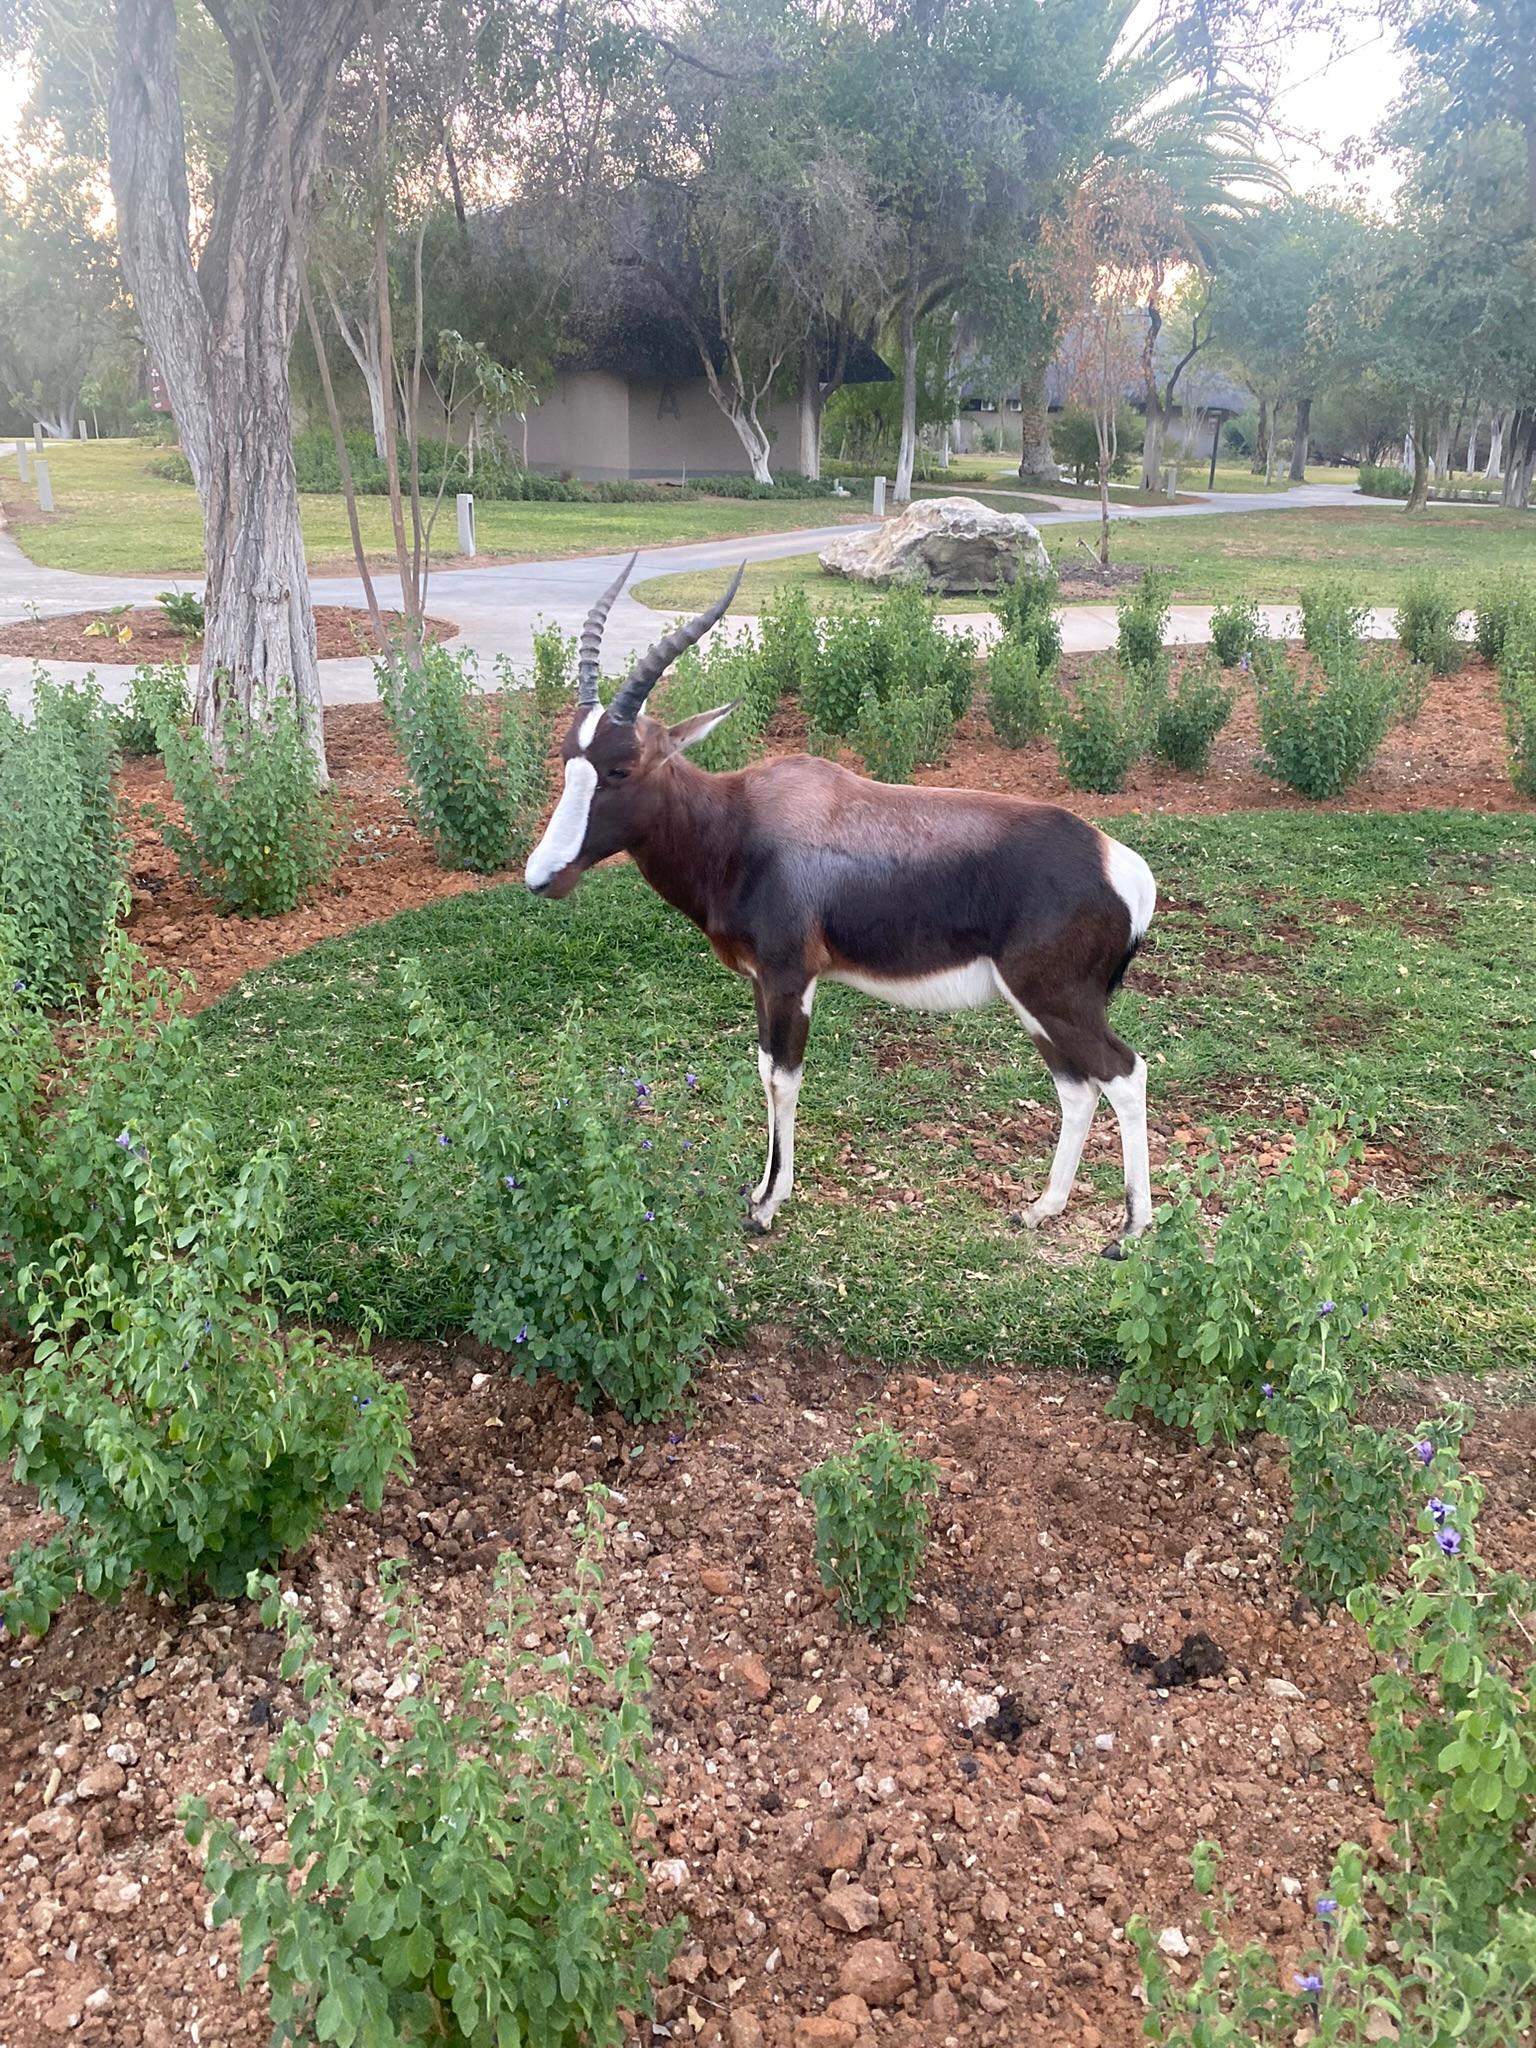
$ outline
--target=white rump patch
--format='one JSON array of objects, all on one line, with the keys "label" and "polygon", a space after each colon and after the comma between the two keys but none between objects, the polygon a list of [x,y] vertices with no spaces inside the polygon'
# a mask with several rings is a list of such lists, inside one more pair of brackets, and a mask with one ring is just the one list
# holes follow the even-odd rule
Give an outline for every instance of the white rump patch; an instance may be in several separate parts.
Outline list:
[{"label": "white rump patch", "polygon": [[981,1008],[993,1000],[999,990],[992,961],[983,957],[961,966],[918,977],[887,977],[855,970],[828,970],[828,977],[895,1006],[927,1011],[955,1011]]},{"label": "white rump patch", "polygon": [[565,764],[565,788],[539,844],[529,858],[525,871],[526,885],[535,890],[543,888],[580,855],[585,840],[592,799],[598,780],[596,769],[583,757],[575,757]]},{"label": "white rump patch", "polygon": [[1104,838],[1106,878],[1110,886],[1126,905],[1130,917],[1132,941],[1139,941],[1150,925],[1156,904],[1156,881],[1146,861],[1136,852],[1108,836]]}]

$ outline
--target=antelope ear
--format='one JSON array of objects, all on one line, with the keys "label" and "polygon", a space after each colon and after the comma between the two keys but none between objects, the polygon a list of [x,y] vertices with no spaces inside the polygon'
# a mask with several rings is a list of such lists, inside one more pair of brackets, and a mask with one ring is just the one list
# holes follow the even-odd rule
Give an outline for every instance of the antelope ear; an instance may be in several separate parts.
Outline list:
[{"label": "antelope ear", "polygon": [[668,737],[676,749],[685,750],[700,742],[740,705],[742,700],[738,699],[714,709],[695,715],[668,727]]}]

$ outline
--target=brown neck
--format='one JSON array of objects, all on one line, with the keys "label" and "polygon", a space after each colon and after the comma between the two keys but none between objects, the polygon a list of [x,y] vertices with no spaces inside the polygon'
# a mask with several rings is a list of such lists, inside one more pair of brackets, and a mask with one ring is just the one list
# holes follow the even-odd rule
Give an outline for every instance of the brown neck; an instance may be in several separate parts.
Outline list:
[{"label": "brown neck", "polygon": [[646,881],[665,899],[712,937],[723,936],[727,901],[740,863],[736,776],[707,774],[676,753],[661,763],[647,780],[644,801],[627,849]]}]

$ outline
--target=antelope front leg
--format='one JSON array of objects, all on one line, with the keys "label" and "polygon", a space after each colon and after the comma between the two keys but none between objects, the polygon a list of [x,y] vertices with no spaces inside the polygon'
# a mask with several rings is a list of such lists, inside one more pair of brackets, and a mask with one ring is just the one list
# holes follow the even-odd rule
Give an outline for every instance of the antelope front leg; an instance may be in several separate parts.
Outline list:
[{"label": "antelope front leg", "polygon": [[767,1105],[768,1133],[767,1157],[762,1177],[748,1200],[747,1227],[761,1235],[767,1232],[778,1209],[792,1189],[794,1169],[795,1120],[815,986],[814,981],[791,986],[764,983],[761,977],[756,984],[759,1031],[758,1063]]}]

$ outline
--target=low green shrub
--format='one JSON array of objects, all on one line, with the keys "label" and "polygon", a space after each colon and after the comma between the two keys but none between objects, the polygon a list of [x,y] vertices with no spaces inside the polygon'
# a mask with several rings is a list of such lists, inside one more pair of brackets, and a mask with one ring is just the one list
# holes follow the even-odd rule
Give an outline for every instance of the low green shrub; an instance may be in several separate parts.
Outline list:
[{"label": "low green shrub", "polygon": [[1257,602],[1247,597],[1233,600],[1213,612],[1210,624],[1210,642],[1213,653],[1221,667],[1230,668],[1251,654],[1262,634]]},{"label": "low green shrub", "polygon": [[577,646],[576,636],[564,633],[556,623],[544,622],[533,633],[532,695],[535,709],[540,719],[551,727],[566,707],[575,687]]},{"label": "low green shrub", "polygon": [[527,847],[545,794],[548,729],[534,694],[520,688],[504,665],[498,669],[503,687],[483,695],[477,689],[472,655],[455,654],[438,644],[425,646],[418,660],[390,657],[375,664],[381,698],[408,774],[407,805],[442,867],[490,874],[510,866]]},{"label": "low green shrub", "polygon": [[726,1279],[741,1230],[741,1201],[727,1165],[740,1137],[733,1099],[725,1129],[707,1129],[703,1093],[693,1076],[670,1086],[607,1070],[575,1018],[561,1032],[555,1071],[536,1086],[509,1079],[504,1062],[486,1039],[462,1027],[452,1032],[415,966],[406,968],[411,1038],[426,1068],[434,1122],[404,1157],[401,1217],[419,1256],[441,1272],[455,1314],[529,1379],[544,1371],[573,1386],[586,1407],[608,1401],[631,1420],[649,1420],[676,1407],[727,1309]]},{"label": "low green shrub", "polygon": [[1199,774],[1205,771],[1213,741],[1228,721],[1235,701],[1235,691],[1222,683],[1220,662],[1209,659],[1201,664],[1185,661],[1175,686],[1158,702],[1153,737],[1154,751],[1174,768]]},{"label": "low green shrub", "polygon": [[1473,644],[1478,654],[1486,661],[1495,666],[1500,662],[1509,632],[1518,620],[1533,609],[1528,584],[1510,573],[1489,580],[1480,588],[1475,602]]},{"label": "low green shrub", "polygon": [[283,1799],[289,1855],[279,1863],[260,1860],[228,1821],[211,1822],[203,1799],[182,1806],[188,1842],[206,1847],[213,1925],[239,1921],[243,1987],[265,1962],[273,2044],[441,2042],[447,2048],[491,2048],[510,2043],[612,2046],[627,2037],[626,2016],[649,2015],[683,1925],[652,1926],[636,1847],[655,1778],[645,1702],[650,1683],[650,1638],[632,1638],[616,1666],[600,1658],[594,1640],[601,1615],[601,1498],[591,1503],[572,1590],[562,1600],[563,1656],[524,1647],[536,1619],[525,1572],[509,1553],[497,1569],[489,1645],[452,1687],[391,1562],[383,1568],[384,1619],[401,1681],[390,1734],[381,1734],[353,1707],[349,1690],[318,1654],[312,1630],[272,1580],[256,1581],[265,1625],[286,1637],[280,1670],[311,1709],[286,1718],[270,1749],[266,1774]]},{"label": "low green shrub", "polygon": [[1398,710],[1405,681],[1384,651],[1366,652],[1355,638],[1336,638],[1327,653],[1309,668],[1278,645],[1266,643],[1255,652],[1254,675],[1264,753],[1261,765],[1303,795],[1319,801],[1337,796],[1367,771]]},{"label": "low green shrub", "polygon": [[931,1501],[938,1493],[938,1470],[932,1462],[915,1454],[900,1433],[884,1425],[863,1435],[846,1454],[830,1457],[804,1475],[800,1492],[814,1504],[816,1516],[815,1560],[823,1585],[838,1595],[838,1612],[846,1624],[878,1629],[887,1621],[903,1621],[927,1547]]},{"label": "low green shrub", "polygon": [[113,726],[118,746],[123,754],[142,759],[161,753],[161,733],[166,726],[185,727],[191,719],[192,708],[188,674],[184,663],[156,665],[138,664],[129,681],[127,703],[113,712]]},{"label": "low green shrub", "polygon": [[948,700],[941,690],[931,689],[922,695],[902,693],[883,698],[872,690],[867,692],[849,742],[873,778],[887,783],[908,784],[916,767],[942,760],[954,726]]},{"label": "low green shrub", "polygon": [[1052,673],[1041,670],[1035,642],[1004,638],[994,646],[989,657],[986,705],[992,729],[1003,746],[1020,748],[1050,732],[1056,714],[1057,693]]},{"label": "low green shrub", "polygon": [[178,449],[174,449],[150,462],[147,467],[150,474],[163,480],[189,487],[193,486],[194,478],[190,464],[184,454]]},{"label": "low green shrub", "polygon": [[896,585],[868,610],[847,610],[826,622],[814,671],[802,680],[800,695],[810,725],[847,737],[864,716],[865,700],[871,696],[883,703],[899,697],[922,700],[939,691],[947,699],[951,723],[964,715],[974,693],[976,646],[970,634],[949,634],[940,626],[932,599],[915,585]]},{"label": "low green shrub", "polygon": [[[1117,1274],[1112,1304],[1124,1368],[1108,1412],[1125,1418],[1143,1409],[1168,1426],[1193,1428],[1200,1442],[1228,1441],[1263,1424],[1300,1366],[1312,1356],[1325,1321],[1332,1346],[1347,1346],[1356,1379],[1365,1369],[1354,1361],[1361,1332],[1392,1298],[1411,1257],[1400,1230],[1390,1231],[1382,1199],[1369,1187],[1350,1201],[1343,1192],[1347,1173],[1362,1158],[1362,1143],[1336,1112],[1317,1112],[1298,1136],[1290,1161],[1261,1179],[1248,1164],[1232,1170],[1214,1148],[1189,1172],[1171,1175],[1176,1199],[1159,1215],[1157,1230],[1135,1240]],[[1206,1206],[1216,1206],[1221,1220],[1211,1229]]]},{"label": "low green shrub", "polygon": [[750,644],[712,638],[704,648],[690,650],[679,659],[648,706],[653,716],[675,723],[734,701],[738,707],[701,742],[689,749],[689,758],[705,770],[718,773],[738,770],[760,754],[763,732],[777,702],[770,670]]},{"label": "low green shrub", "polygon": [[1512,620],[1502,646],[1499,664],[1499,685],[1510,749],[1510,774],[1518,792],[1536,799],[1536,608],[1520,612]]},{"label": "low green shrub", "polygon": [[152,808],[145,810],[189,879],[223,911],[243,916],[272,916],[290,910],[335,870],[338,830],[328,800],[317,781],[315,758],[293,708],[285,702],[276,706],[268,723],[247,722],[232,714],[225,722],[222,766],[218,764],[201,728],[166,725],[161,733],[167,779],[183,815],[179,823]]},{"label": "low green shrub", "polygon": [[821,657],[820,635],[803,585],[787,585],[774,593],[759,614],[759,656],[763,677],[763,690],[775,706],[786,696],[800,696],[807,677],[813,676]]},{"label": "low green shrub", "polygon": [[1445,584],[1438,577],[1428,574],[1416,574],[1408,580],[1397,608],[1397,637],[1400,646],[1411,661],[1422,666],[1433,675],[1454,674],[1461,668],[1466,650],[1458,635],[1459,607]]},{"label": "low green shrub", "polygon": [[1399,466],[1368,464],[1360,464],[1358,487],[1362,494],[1384,498],[1407,499],[1411,493],[1413,480],[1411,472]]},{"label": "low green shrub", "polygon": [[32,718],[23,721],[0,698],[0,908],[11,926],[12,979],[22,979],[34,1002],[58,1004],[93,975],[115,913],[124,868],[113,783],[115,760],[111,718],[93,678],[78,684],[56,684],[41,669],[34,672]]},{"label": "low green shrub", "polygon": [[1056,711],[1055,736],[1064,775],[1074,789],[1110,794],[1121,790],[1129,773],[1146,752],[1150,734],[1149,708],[1144,680],[1122,674],[1110,663],[1097,663],[1090,667],[1070,694],[1062,691]]},{"label": "low green shrub", "polygon": [[1133,676],[1149,671],[1160,662],[1167,633],[1173,583],[1167,575],[1154,570],[1148,570],[1135,590],[1121,597],[1117,604],[1117,652],[1122,667]]},{"label": "low green shrub", "polygon": [[1059,596],[1059,580],[1054,568],[1044,575],[1025,567],[1013,584],[1005,587],[991,607],[1002,626],[1005,639],[1023,648],[1033,648],[1038,672],[1044,676],[1054,669],[1062,654],[1062,635],[1056,612]]},{"label": "low green shrub", "polygon": [[206,618],[204,600],[194,592],[182,592],[178,588],[158,593],[157,601],[170,625],[190,637],[200,637],[205,629]]},{"label": "low green shrub", "polygon": [[1352,589],[1340,580],[1326,578],[1303,587],[1300,593],[1300,615],[1303,644],[1308,652],[1323,659],[1332,658],[1339,650],[1356,646],[1363,637],[1369,609],[1359,603]]},{"label": "low green shrub", "polygon": [[118,1134],[113,1171],[123,1185],[102,1192],[130,1221],[114,1258],[66,1238],[48,1263],[23,1269],[18,1286],[32,1329],[31,1361],[0,1397],[0,1455],[66,1526],[60,1534],[15,1552],[0,1603],[5,1626],[40,1633],[76,1591],[114,1602],[133,1584],[178,1598],[203,1588],[225,1598],[243,1591],[248,1575],[308,1540],[328,1512],[354,1497],[377,1510],[387,1478],[410,1460],[405,1393],[383,1381],[363,1354],[335,1347],[324,1334],[280,1320],[279,1303],[292,1314],[278,1254],[286,1207],[287,1161],[274,1150],[261,1151],[226,1185],[209,1124],[193,1117],[151,1143],[131,1125]]}]

